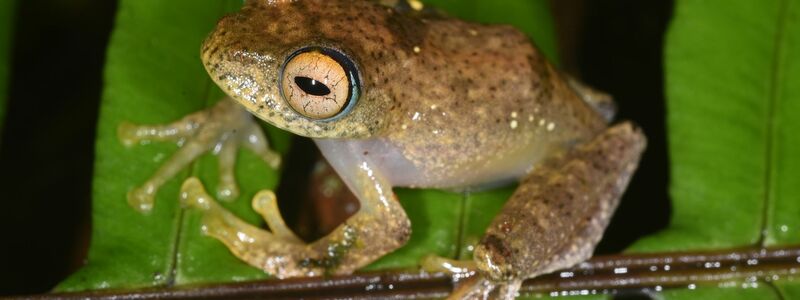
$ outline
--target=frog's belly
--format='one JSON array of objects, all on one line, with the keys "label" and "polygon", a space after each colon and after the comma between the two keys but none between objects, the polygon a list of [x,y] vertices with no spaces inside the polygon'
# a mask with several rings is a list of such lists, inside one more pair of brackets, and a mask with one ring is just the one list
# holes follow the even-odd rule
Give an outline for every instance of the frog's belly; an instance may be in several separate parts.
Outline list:
[{"label": "frog's belly", "polygon": [[414,162],[402,150],[390,143],[377,139],[367,140],[317,140],[318,145],[329,161],[367,161],[378,169],[393,186],[404,187],[456,189],[469,188],[477,188],[507,183],[516,180],[529,172],[543,158],[543,154],[550,152],[540,146],[529,145],[501,153],[494,153],[483,159],[467,162],[449,162],[445,160],[438,161],[434,159],[423,162]]},{"label": "frog's belly", "polygon": [[422,188],[465,189],[479,189],[508,183],[519,179],[531,171],[542,159],[542,152],[537,149],[529,148],[501,153],[494,153],[481,160],[466,162],[455,160],[429,164],[415,164],[407,159],[401,154],[392,155],[401,158],[394,161],[400,162],[391,166],[391,181],[397,186],[418,187]]}]

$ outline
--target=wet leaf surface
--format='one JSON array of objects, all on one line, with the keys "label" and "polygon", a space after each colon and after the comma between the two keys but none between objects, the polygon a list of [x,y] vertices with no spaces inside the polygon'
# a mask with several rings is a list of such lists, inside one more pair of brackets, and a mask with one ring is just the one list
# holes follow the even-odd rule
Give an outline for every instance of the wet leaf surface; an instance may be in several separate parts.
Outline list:
[{"label": "wet leaf surface", "polygon": [[[267,278],[266,274],[239,261],[218,241],[201,234],[199,212],[182,209],[178,203],[178,190],[182,181],[190,175],[200,177],[209,191],[215,191],[217,179],[216,157],[207,154],[160,189],[153,212],[145,216],[130,208],[125,199],[126,192],[143,182],[178,148],[172,143],[155,143],[126,148],[117,140],[116,129],[121,121],[149,124],[165,123],[209,106],[223,96],[203,70],[198,56],[199,44],[223,14],[237,9],[241,0],[122,0],[108,52],[103,99],[98,129],[93,196],[92,242],[86,266],[58,286],[57,291],[151,287],[204,283],[237,281]],[[422,256],[429,254],[456,257],[465,242],[474,242],[511,192],[507,189],[466,194],[429,190],[399,189],[398,194],[412,221],[414,234],[408,245],[378,261],[367,269],[414,268]],[[555,57],[553,28],[546,1],[511,1],[501,4],[490,4],[485,1],[442,1],[430,1],[461,17],[478,21],[512,23],[532,35],[550,57]],[[242,195],[234,202],[221,204],[252,224],[264,223],[250,208],[250,199],[260,189],[275,189],[279,181],[279,172],[271,169],[249,152],[242,151],[237,163],[237,177]],[[268,134],[273,146],[283,153],[289,150],[289,134],[268,126]]]},{"label": "wet leaf surface", "polygon": [[[756,3],[748,1],[702,1],[678,0],[666,44],[666,80],[668,104],[668,135],[671,160],[671,192],[673,208],[672,224],[664,232],[639,240],[630,251],[669,251],[786,245],[800,243],[800,175],[800,140],[794,136],[800,126],[797,112],[800,105],[800,59],[800,0],[775,0]],[[676,291],[663,294],[669,299],[696,298],[721,299],[725,298],[762,299],[778,298],[793,299],[790,295],[797,292],[796,286],[778,282],[779,290],[764,282],[759,289],[743,291],[705,289],[696,291]]]}]

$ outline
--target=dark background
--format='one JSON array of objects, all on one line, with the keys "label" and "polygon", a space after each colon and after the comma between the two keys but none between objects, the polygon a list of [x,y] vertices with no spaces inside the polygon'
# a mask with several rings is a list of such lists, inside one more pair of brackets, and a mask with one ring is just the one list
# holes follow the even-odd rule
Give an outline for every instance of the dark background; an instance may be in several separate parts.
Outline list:
[{"label": "dark background", "polygon": [[[3,240],[0,250],[0,296],[46,292],[81,265],[88,247],[90,224],[90,196],[96,120],[102,85],[102,72],[105,50],[113,24],[116,0],[18,0],[11,63],[10,87],[7,114],[0,141],[0,236]],[[672,1],[603,0],[553,0],[552,4],[559,35],[562,67],[591,85],[613,94],[620,108],[619,119],[632,119],[643,128],[649,139],[648,150],[597,252],[602,253],[618,252],[640,237],[667,226],[670,208],[667,194],[668,162],[666,151],[662,66],[663,38],[672,9]]]}]

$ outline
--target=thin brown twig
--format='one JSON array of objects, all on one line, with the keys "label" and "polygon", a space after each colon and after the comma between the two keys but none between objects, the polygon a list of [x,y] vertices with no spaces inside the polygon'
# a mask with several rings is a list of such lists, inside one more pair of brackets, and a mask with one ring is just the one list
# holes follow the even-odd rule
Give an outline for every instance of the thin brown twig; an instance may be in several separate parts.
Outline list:
[{"label": "thin brown twig", "polygon": [[[558,296],[634,292],[650,292],[679,287],[690,288],[707,285],[726,287],[752,287],[764,282],[779,280],[794,280],[800,269],[800,246],[766,249],[742,249],[719,251],[648,254],[627,254],[596,257],[575,267],[525,281],[522,293],[550,294]],[[301,278],[285,280],[267,280],[251,282],[124,291],[95,291],[75,293],[56,293],[25,297],[36,299],[210,299],[344,299],[411,299],[444,297],[459,283],[446,274],[384,272],[380,273],[363,273],[325,278]]]}]

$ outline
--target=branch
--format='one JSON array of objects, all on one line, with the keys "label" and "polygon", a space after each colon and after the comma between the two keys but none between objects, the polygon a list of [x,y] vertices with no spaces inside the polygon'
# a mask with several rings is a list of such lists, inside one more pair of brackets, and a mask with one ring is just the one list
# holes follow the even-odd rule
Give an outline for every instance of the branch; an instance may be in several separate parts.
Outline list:
[{"label": "branch", "polygon": [[[554,296],[656,292],[666,288],[693,288],[703,285],[715,285],[721,287],[756,286],[760,282],[769,282],[780,279],[794,279],[800,269],[800,245],[782,248],[760,249],[746,249],[700,252],[685,252],[650,254],[628,254],[596,257],[575,267],[525,281],[521,291],[528,294],[548,294]],[[225,299],[258,298],[281,299],[311,298],[408,299],[445,297],[460,282],[445,274],[384,272],[380,273],[365,273],[343,276],[254,281],[250,282],[123,291],[98,291],[37,295],[32,299],[184,299],[188,298]]]}]

